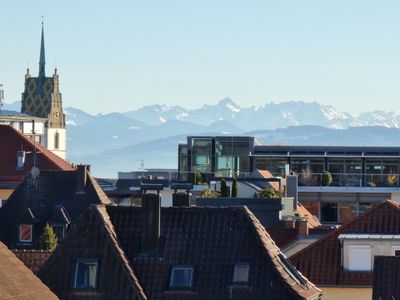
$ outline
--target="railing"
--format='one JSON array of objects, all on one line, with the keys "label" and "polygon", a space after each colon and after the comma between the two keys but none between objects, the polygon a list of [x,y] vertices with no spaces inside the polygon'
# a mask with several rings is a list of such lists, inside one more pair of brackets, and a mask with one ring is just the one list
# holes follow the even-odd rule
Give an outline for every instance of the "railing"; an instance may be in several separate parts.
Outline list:
[{"label": "railing", "polygon": [[299,178],[298,177],[299,186],[313,186],[320,187],[324,186],[349,187],[399,187],[399,174],[395,174],[391,173],[390,174],[350,173],[309,173],[307,174],[298,174]]}]

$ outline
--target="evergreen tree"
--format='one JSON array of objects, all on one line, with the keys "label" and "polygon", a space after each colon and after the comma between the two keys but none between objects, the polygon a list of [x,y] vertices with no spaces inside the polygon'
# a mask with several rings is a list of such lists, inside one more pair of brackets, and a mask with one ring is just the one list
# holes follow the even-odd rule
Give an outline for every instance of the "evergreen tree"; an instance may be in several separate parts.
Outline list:
[{"label": "evergreen tree", "polygon": [[232,183],[232,197],[237,197],[238,190],[237,185],[237,179],[235,178],[233,178]]},{"label": "evergreen tree", "polygon": [[54,251],[56,248],[58,239],[52,227],[48,224],[46,224],[43,230],[43,232],[41,238],[41,246],[43,250],[47,250]]},{"label": "evergreen tree", "polygon": [[225,179],[221,179],[221,197],[229,197],[229,192]]}]

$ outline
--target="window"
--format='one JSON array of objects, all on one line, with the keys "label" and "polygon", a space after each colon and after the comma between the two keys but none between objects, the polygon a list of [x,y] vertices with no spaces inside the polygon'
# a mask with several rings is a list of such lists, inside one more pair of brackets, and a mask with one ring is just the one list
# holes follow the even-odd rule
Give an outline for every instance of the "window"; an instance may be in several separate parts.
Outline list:
[{"label": "window", "polygon": [[392,246],[392,255],[395,256],[400,256],[400,246]]},{"label": "window", "polygon": [[192,287],[193,281],[193,268],[191,267],[173,267],[171,270],[169,286],[179,288]]},{"label": "window", "polygon": [[19,241],[22,242],[32,242],[32,235],[33,237],[32,230],[32,225],[26,224],[23,224],[19,225]]},{"label": "window", "polygon": [[370,271],[372,270],[371,247],[370,245],[350,245],[349,248],[349,271]]},{"label": "window", "polygon": [[337,223],[338,221],[338,206],[336,202],[322,202],[321,205],[321,215],[320,215],[322,223]]},{"label": "window", "polygon": [[60,242],[64,239],[66,226],[65,225],[55,224],[53,225],[52,225],[54,232],[55,232],[58,239],[58,242]]},{"label": "window", "polygon": [[56,132],[54,138],[54,149],[59,149],[59,134],[60,133]]},{"label": "window", "polygon": [[98,259],[78,259],[76,263],[75,269],[74,282],[74,288],[89,289],[97,289],[98,263]]},{"label": "window", "polygon": [[234,268],[233,278],[233,282],[236,283],[244,283],[248,282],[250,266],[249,264],[242,263],[240,264],[236,264]]}]

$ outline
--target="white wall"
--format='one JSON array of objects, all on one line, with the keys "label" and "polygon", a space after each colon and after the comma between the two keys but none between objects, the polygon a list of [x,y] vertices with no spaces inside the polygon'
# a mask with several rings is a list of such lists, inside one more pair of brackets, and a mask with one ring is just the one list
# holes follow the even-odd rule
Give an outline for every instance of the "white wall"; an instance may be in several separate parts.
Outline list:
[{"label": "white wall", "polygon": [[[67,155],[67,149],[66,140],[67,142],[66,135],[66,129],[64,128],[47,128],[46,133],[46,144],[45,146],[51,151],[60,157],[64,159],[66,159]],[[57,149],[54,148],[55,136],[56,132],[58,132],[59,136],[59,148]]]}]

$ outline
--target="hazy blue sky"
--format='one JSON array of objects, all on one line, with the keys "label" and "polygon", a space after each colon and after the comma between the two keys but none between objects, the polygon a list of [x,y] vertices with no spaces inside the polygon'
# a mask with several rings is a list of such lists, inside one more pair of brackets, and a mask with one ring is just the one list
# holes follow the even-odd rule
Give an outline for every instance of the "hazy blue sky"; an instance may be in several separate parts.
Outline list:
[{"label": "hazy blue sky", "polygon": [[60,76],[64,105],[77,107],[93,113],[131,110],[149,104],[181,105],[194,108],[206,103],[211,104],[222,98],[229,96],[241,106],[260,105],[270,101],[279,102],[293,100],[315,101],[332,105],[341,110],[356,112],[376,109],[400,111],[398,107],[400,96],[400,1],[337,0],[207,1],[44,1],[3,1],[0,5],[0,83],[4,84],[7,103],[19,99],[24,86],[24,74],[29,60],[31,73],[37,76],[40,40],[40,16],[45,15],[45,28],[47,75],[52,73],[56,62]]}]

